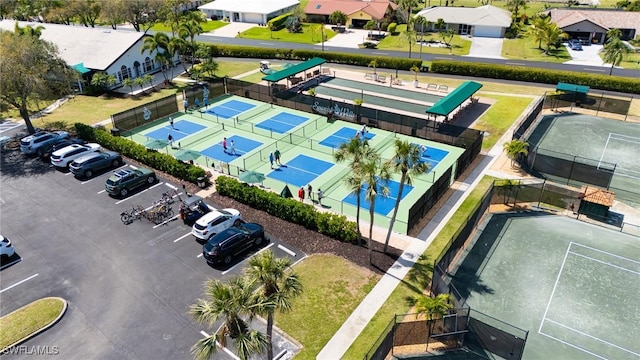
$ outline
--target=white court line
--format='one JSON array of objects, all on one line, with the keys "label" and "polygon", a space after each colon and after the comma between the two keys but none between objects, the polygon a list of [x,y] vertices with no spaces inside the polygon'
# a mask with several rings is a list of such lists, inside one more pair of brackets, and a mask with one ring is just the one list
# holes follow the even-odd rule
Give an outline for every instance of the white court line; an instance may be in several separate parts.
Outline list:
[{"label": "white court line", "polygon": [[614,257],[631,262],[638,264],[640,264],[640,261],[636,261],[631,259],[601,250],[585,245],[578,243],[572,242],[571,244],[579,246],[598,252]]},{"label": "white court line", "polygon": [[640,141],[640,138],[636,136],[631,136],[622,134],[614,133],[609,133],[612,134],[614,138],[617,137],[622,138],[626,138],[635,140]]},{"label": "white court line", "polygon": [[568,252],[570,253],[577,256],[590,260],[619,269],[625,271],[638,275],[640,275],[640,272],[635,271],[619,266],[603,261],[587,256],[578,253],[572,252]]},{"label": "white court line", "polygon": [[294,257],[296,257],[296,253],[280,244],[278,244],[277,247],[290,255]]},{"label": "white court line", "polygon": [[589,354],[600,359],[604,360],[608,360],[608,359],[604,357],[587,350],[563,340],[559,339],[555,337],[539,331],[539,334],[546,336],[550,338],[566,345],[574,348]]},{"label": "white court line", "polygon": [[564,267],[568,256],[569,254],[569,250],[573,242],[570,242],[570,243],[565,253],[565,255],[562,263],[560,268],[549,299],[539,328],[537,333],[541,333],[543,325],[555,292],[560,278]]},{"label": "white court line", "polygon": [[175,243],[189,236],[190,234],[191,236],[191,232],[190,232],[186,234],[173,241]]},{"label": "white court line", "polygon": [[1,293],[21,284],[29,280],[38,276],[39,274],[37,273],[33,275],[16,283],[15,283],[4,289],[0,290],[0,294]]},{"label": "white court line", "polygon": [[610,346],[624,351],[637,356],[640,356],[640,353],[637,353],[609,342],[583,332],[557,322],[549,319],[546,319],[546,320],[559,326],[575,332],[590,338],[594,340],[598,341]]},{"label": "white court line", "polygon": [[[242,264],[246,259],[242,261],[241,261],[232,267],[225,271],[220,274],[224,275],[227,274],[235,268]],[[262,249],[261,250],[250,257],[248,259],[252,258],[252,257],[256,256],[264,251],[265,251],[275,244],[272,242],[267,246]]]},{"label": "white court line", "polygon": [[146,192],[159,186],[163,184],[162,182],[159,183],[151,187],[137,193],[133,195],[121,200],[117,202],[116,201],[116,205],[131,199]]},{"label": "white court line", "polygon": [[602,152],[598,165],[598,170],[600,167],[600,163],[604,162],[603,161],[604,156],[610,140],[611,138],[612,133],[609,133],[609,135]]}]

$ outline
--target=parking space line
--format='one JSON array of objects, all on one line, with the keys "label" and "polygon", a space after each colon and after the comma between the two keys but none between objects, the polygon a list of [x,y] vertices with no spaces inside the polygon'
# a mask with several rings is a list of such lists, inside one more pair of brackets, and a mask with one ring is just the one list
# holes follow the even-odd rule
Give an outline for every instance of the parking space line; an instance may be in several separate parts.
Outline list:
[{"label": "parking space line", "polygon": [[303,260],[306,259],[307,256],[306,255],[304,256],[292,264],[291,263],[290,268],[292,268],[297,264]]},{"label": "parking space line", "polygon": [[175,191],[177,191],[178,188],[177,187],[172,185],[173,184],[165,183],[166,186],[174,190]]},{"label": "parking space line", "polygon": [[203,256],[203,254],[201,253],[196,257],[199,258]]},{"label": "parking space line", "polygon": [[70,171],[69,171],[63,175],[66,176],[72,175],[74,174]]},{"label": "parking space line", "polygon": [[220,343],[216,340],[216,345],[219,347],[235,360],[239,360],[241,359],[237,356],[227,348],[225,347]]},{"label": "parking space line", "polygon": [[280,244],[279,243],[277,247],[290,255],[294,257],[298,256],[297,255],[296,253]]},{"label": "parking space line", "polygon": [[38,276],[39,274],[37,273],[33,275],[14,284],[4,289],[0,290],[0,293],[4,293],[3,292],[8,290],[25,282],[29,280]]},{"label": "parking space line", "polygon": [[[256,256],[264,251],[265,251],[274,245],[274,244],[272,241],[270,244],[259,251],[248,258],[249,259]],[[246,259],[244,260],[237,263],[237,264],[223,272],[220,274],[224,275],[243,263]]]},{"label": "parking space line", "polygon": [[200,331],[201,334],[205,337],[210,337],[210,335],[204,331]]},{"label": "parking space line", "polygon": [[133,198],[146,192],[159,186],[163,184],[163,182],[161,182],[151,187],[137,193],[133,195],[121,200],[115,203],[117,205],[128,200]]},{"label": "parking space line", "polygon": [[191,236],[191,232],[190,232],[186,234],[173,241],[175,243],[189,236],[190,234]]},{"label": "parking space line", "polygon": [[92,178],[86,181],[81,182],[81,185],[83,185],[87,183],[91,182],[97,178]]},{"label": "parking space line", "polygon": [[104,189],[100,191],[96,194],[100,194],[107,191],[106,190],[106,189]]},{"label": "parking space line", "polygon": [[23,260],[22,259],[20,256],[19,258],[15,260],[0,267],[0,271],[1,270],[8,267],[13,265]]},{"label": "parking space line", "polygon": [[161,223],[154,226],[153,225],[153,229],[155,229],[161,226],[163,226],[172,221],[176,220],[178,217],[178,215],[176,215],[171,218],[166,220]]},{"label": "parking space line", "polygon": [[133,165],[130,165],[128,166],[135,170],[139,168]]}]

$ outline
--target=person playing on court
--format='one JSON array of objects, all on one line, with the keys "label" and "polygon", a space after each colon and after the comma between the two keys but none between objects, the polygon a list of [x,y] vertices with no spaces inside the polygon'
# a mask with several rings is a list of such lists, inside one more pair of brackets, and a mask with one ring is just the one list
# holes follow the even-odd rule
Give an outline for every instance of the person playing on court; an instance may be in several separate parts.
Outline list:
[{"label": "person playing on court", "polygon": [[184,111],[187,112],[188,108],[188,100],[186,97],[183,99],[183,103]]},{"label": "person playing on court", "polygon": [[222,143],[223,151],[226,155],[227,153],[227,139],[228,138],[224,137]]},{"label": "person playing on court", "polygon": [[274,153],[275,163],[280,166],[281,166],[281,164],[280,160],[281,154],[279,150],[277,148]]},{"label": "person playing on court", "polygon": [[171,129],[174,129],[175,131],[174,125],[174,121],[172,117],[169,117],[169,122]]},{"label": "person playing on court", "polygon": [[169,144],[173,150],[174,147],[173,142],[173,138],[171,134],[168,134],[168,137],[167,137]]},{"label": "person playing on court", "polygon": [[274,156],[272,152],[270,152],[269,156],[270,166],[271,164],[271,169],[273,169],[274,160]]},{"label": "person playing on court", "polygon": [[363,125],[360,132],[361,132],[362,139],[365,140],[365,134],[368,132],[366,124],[363,124]]},{"label": "person playing on court", "polygon": [[313,189],[311,184],[309,183],[307,187],[308,198],[313,202]]},{"label": "person playing on court", "polygon": [[197,97],[194,101],[195,106],[197,109],[200,108],[200,101]]},{"label": "person playing on court", "polygon": [[235,155],[236,155],[235,146],[234,142],[232,139],[230,142],[229,149],[229,153]]},{"label": "person playing on court", "polygon": [[303,202],[304,201],[305,193],[304,189],[305,188],[301,187],[298,192],[298,194],[300,202]]},{"label": "person playing on court", "polygon": [[323,197],[323,192],[319,187],[317,195],[318,197],[318,202],[321,206],[322,205],[321,200]]}]

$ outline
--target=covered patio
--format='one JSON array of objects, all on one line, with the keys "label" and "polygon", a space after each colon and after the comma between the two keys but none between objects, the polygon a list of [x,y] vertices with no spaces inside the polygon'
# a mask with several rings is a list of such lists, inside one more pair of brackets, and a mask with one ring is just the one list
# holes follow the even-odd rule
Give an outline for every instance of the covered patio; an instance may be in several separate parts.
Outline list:
[{"label": "covered patio", "polygon": [[[478,100],[472,97],[483,85],[477,82],[471,81],[466,81],[450,93],[428,109],[426,113],[434,116],[438,121],[438,116],[443,117],[443,121],[447,122],[455,120],[457,116],[462,113],[467,106],[476,103]],[[453,115],[450,117],[453,112]]]},{"label": "covered patio", "polygon": [[[287,90],[311,79],[318,77],[322,73],[322,69],[321,65],[327,61],[319,57],[315,57],[306,61],[272,73],[263,77],[262,80],[269,82],[269,87],[272,92],[279,92]],[[286,78],[286,85],[277,83]],[[319,68],[312,71],[307,71],[316,67]],[[302,76],[294,76],[298,74]]]}]

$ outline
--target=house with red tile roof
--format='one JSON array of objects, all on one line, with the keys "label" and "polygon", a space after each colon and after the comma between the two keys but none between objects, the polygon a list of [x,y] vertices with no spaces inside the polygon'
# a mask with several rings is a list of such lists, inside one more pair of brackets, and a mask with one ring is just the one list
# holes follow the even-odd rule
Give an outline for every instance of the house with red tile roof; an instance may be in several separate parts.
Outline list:
[{"label": "house with red tile roof", "polygon": [[625,40],[633,39],[637,36],[640,36],[640,12],[633,12],[618,10],[584,9],[568,9],[553,9],[543,12],[551,16],[551,21],[555,23],[572,38],[588,39],[590,43],[599,44],[603,44],[606,39],[606,34],[609,29],[619,29],[622,35],[620,39]]},{"label": "house with red tile roof", "polygon": [[340,11],[346,14],[348,19],[345,26],[356,28],[363,28],[368,21],[372,20],[377,22],[381,22],[386,18],[390,18],[397,7],[396,4],[388,0],[310,0],[304,10],[308,21],[329,23],[329,16],[336,11]]}]

